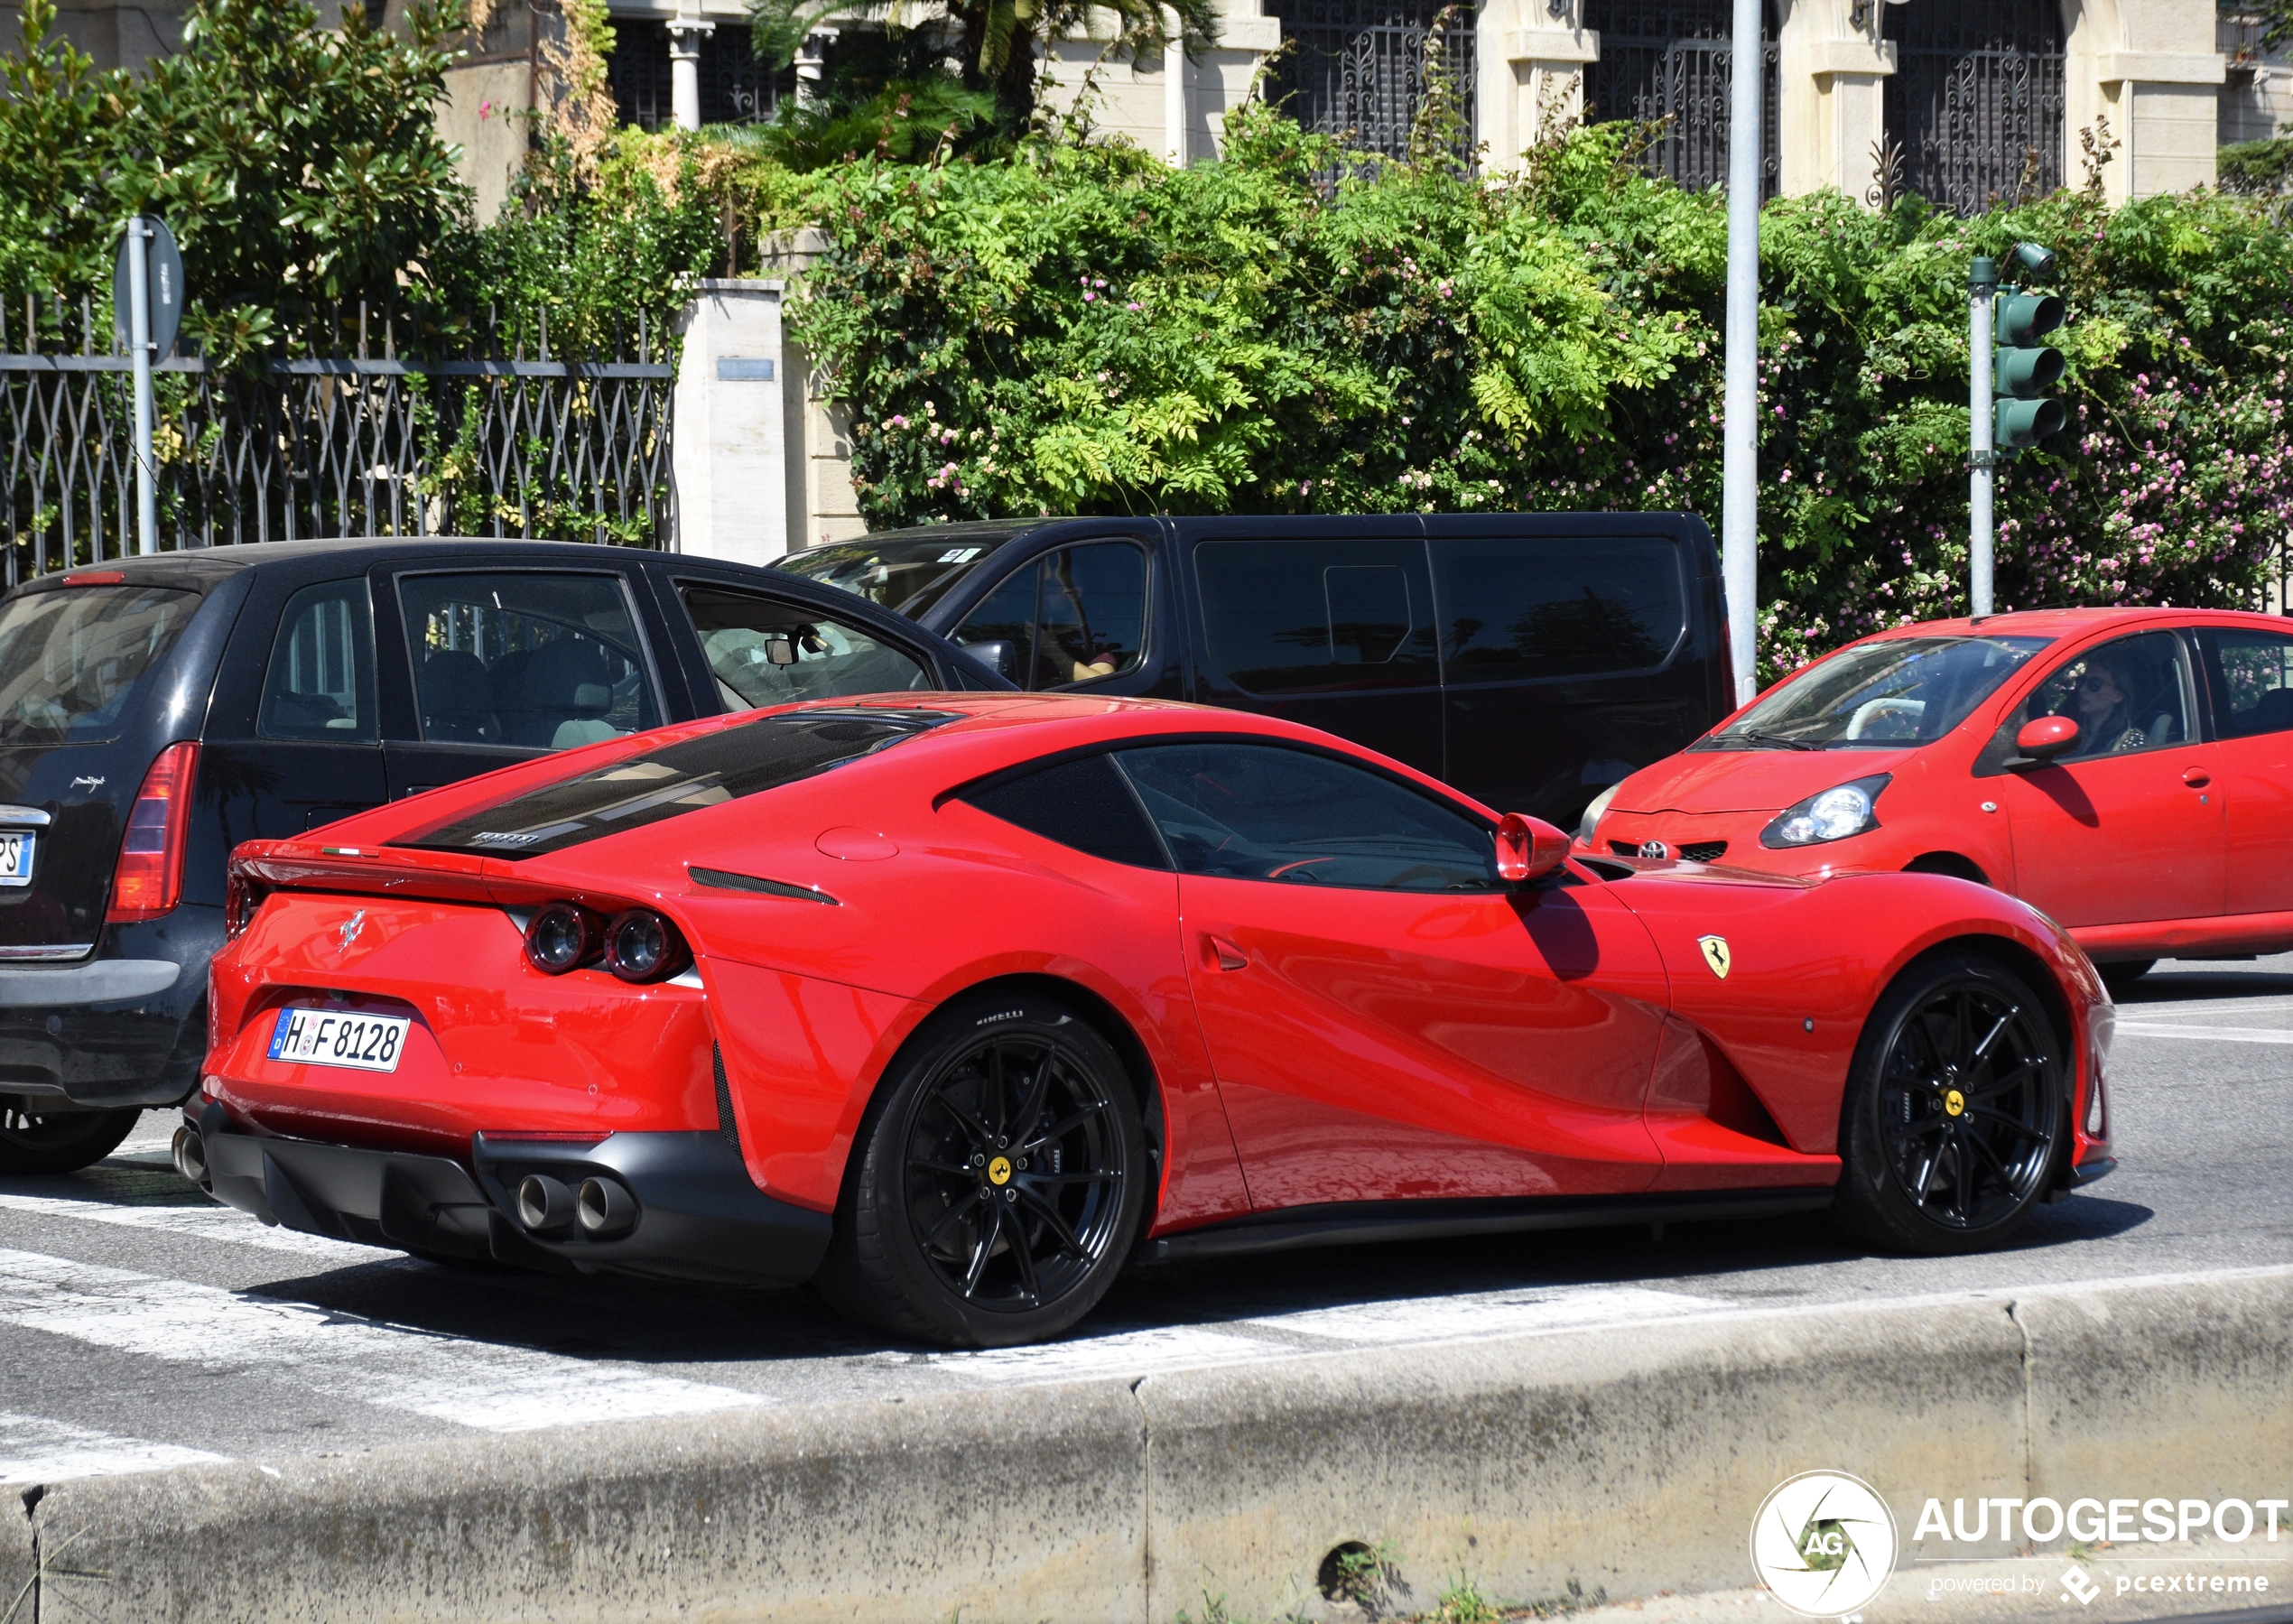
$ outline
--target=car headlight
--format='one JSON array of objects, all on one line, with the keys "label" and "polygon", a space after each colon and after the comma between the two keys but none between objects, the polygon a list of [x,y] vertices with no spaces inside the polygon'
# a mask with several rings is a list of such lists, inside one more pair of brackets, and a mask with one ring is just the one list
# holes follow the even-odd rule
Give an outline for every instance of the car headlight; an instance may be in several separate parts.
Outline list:
[{"label": "car headlight", "polygon": [[1848,839],[1877,827],[1875,800],[1890,780],[1891,775],[1877,775],[1837,786],[1807,798],[1777,815],[1760,832],[1760,844],[1770,849],[1790,849]]},{"label": "car headlight", "polygon": [[1584,811],[1576,831],[1577,840],[1590,844],[1600,819],[1609,808],[1621,786],[1620,784],[1609,786],[1592,800]]}]

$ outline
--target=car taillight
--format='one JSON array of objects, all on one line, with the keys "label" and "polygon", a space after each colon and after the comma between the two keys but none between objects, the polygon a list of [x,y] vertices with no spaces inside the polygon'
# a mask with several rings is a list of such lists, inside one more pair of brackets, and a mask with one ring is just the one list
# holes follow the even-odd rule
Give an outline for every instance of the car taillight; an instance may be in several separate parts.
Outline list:
[{"label": "car taillight", "polygon": [[604,951],[605,925],[593,912],[571,903],[561,902],[546,905],[533,916],[525,932],[525,952],[531,965],[546,974],[560,975],[597,961]]},{"label": "car taillight", "polygon": [[603,960],[607,969],[624,981],[643,983],[666,979],[682,972],[692,960],[682,934],[669,920],[650,909],[634,908],[617,915],[606,928]]},{"label": "car taillight", "polygon": [[181,899],[183,861],[200,746],[188,740],[166,747],[148,771],[131,809],[114,877],[107,923],[133,923],[161,917],[174,909]]}]

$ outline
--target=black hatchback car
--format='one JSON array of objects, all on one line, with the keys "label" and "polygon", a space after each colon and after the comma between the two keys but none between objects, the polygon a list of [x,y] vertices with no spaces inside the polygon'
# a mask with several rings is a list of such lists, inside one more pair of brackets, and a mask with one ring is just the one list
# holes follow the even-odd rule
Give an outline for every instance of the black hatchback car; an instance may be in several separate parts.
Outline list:
[{"label": "black hatchback car", "polygon": [[1009,682],[913,623],[831,588],[745,565],[594,545],[460,540],[272,543],[140,558],[34,580],[0,599],[0,1174],[69,1171],[108,1155],[144,1108],[173,1104],[193,1090],[205,1048],[206,962],[224,939],[226,859],[240,840],[300,834],[352,812],[543,753],[666,723],[805,698],[907,690],[1006,689]]},{"label": "black hatchback car", "polygon": [[1689,514],[1534,514],[1095,518],[952,524],[879,534],[793,553],[778,567],[865,596],[951,637],[1025,687],[1187,700],[1276,715],[1341,735],[1409,764],[1493,806],[1575,828],[1589,804],[1631,773],[1686,746],[1732,709],[1716,549],[1705,524]]}]

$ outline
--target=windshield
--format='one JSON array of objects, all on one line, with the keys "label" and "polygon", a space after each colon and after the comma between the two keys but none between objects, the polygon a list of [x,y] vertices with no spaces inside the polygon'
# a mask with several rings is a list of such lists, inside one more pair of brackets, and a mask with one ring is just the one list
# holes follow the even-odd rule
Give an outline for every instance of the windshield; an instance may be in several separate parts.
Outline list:
[{"label": "windshield", "polygon": [[144,673],[163,657],[200,605],[192,592],[151,587],[116,585],[66,588],[27,593],[0,608],[0,742],[14,744],[97,742],[116,738],[134,691]]},{"label": "windshield", "polygon": [[1900,748],[1932,741],[1948,732],[2052,639],[2028,636],[1930,636],[1885,639],[1845,651],[1791,679],[1722,731],[1691,747],[1697,749],[1819,748]]},{"label": "windshield", "polygon": [[875,708],[781,712],[652,749],[409,833],[391,845],[518,858],[550,853],[763,792],[840,766],[957,719],[950,712]]},{"label": "windshield", "polygon": [[777,561],[779,568],[850,592],[914,618],[923,614],[979,562],[1017,532],[954,533],[933,535],[886,536],[812,548]]}]

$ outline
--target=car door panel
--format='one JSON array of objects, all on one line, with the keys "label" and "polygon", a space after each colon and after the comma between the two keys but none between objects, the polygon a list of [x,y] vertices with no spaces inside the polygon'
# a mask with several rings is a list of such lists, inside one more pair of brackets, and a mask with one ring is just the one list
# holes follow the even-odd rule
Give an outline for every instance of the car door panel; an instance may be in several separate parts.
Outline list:
[{"label": "car door panel", "polygon": [[2263,626],[2208,628],[2200,636],[2205,675],[2212,691],[2218,766],[2215,790],[2226,820],[2227,872],[2224,913],[2234,914],[2293,912],[2293,634]]}]

